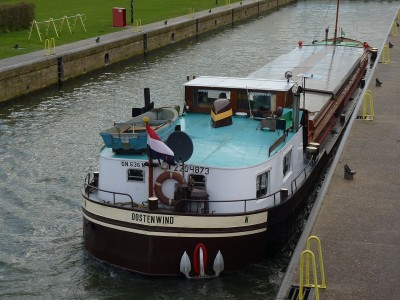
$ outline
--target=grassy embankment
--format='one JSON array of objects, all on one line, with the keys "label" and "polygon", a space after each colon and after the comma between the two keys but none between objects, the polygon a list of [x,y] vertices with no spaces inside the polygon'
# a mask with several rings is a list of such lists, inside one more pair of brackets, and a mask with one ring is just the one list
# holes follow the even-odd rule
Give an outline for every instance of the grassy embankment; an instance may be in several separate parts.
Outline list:
[{"label": "grassy embankment", "polygon": [[[39,28],[42,36],[42,43],[40,40],[37,32],[34,27],[29,41],[28,39],[30,29],[26,30],[14,32],[0,32],[0,59],[40,50],[44,50],[45,44],[45,39],[54,38],[56,46],[73,42],[121,30],[127,28],[116,28],[112,27],[113,20],[112,15],[112,7],[121,7],[126,8],[126,17],[127,25],[131,25],[130,20],[130,0],[18,0],[0,0],[0,5],[5,4],[23,2],[30,2],[35,4],[35,21],[41,22],[52,18],[58,31],[61,25],[61,20],[55,20],[66,16],[70,17],[79,14],[85,15],[83,19],[86,30],[85,32],[78,18],[74,31],[71,35],[65,21],[58,39],[51,23],[46,37],[46,23],[39,24]],[[141,20],[142,25],[179,16],[188,14],[191,7],[196,12],[227,4],[227,0],[134,0],[134,20]],[[74,19],[70,18],[69,22],[72,27]],[[241,0],[230,0],[231,3],[237,2]],[[18,49],[13,48],[18,43]]]}]

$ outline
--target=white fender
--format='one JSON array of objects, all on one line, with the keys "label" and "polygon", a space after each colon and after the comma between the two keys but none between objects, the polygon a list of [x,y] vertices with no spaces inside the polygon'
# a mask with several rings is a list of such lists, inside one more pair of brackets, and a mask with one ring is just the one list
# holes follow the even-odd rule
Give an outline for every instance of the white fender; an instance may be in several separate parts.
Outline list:
[{"label": "white fender", "polygon": [[224,260],[222,255],[220,251],[219,250],[214,260],[213,269],[215,273],[215,276],[218,277],[220,273],[224,270]]},{"label": "white fender", "polygon": [[189,274],[191,270],[191,263],[186,251],[185,251],[182,256],[180,263],[180,271],[189,279],[190,279],[190,275]]}]

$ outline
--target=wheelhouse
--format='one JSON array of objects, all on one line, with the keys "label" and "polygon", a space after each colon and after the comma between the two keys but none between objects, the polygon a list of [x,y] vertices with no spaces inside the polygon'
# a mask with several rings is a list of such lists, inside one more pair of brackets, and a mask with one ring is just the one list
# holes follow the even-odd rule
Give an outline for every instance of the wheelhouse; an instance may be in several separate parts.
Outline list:
[{"label": "wheelhouse", "polygon": [[248,78],[213,77],[205,76],[201,76],[190,81],[185,84],[185,99],[186,109],[192,112],[209,113],[217,99],[226,99],[229,101],[233,114],[240,113],[262,118],[274,115],[279,115],[281,108],[291,107],[293,103],[293,94],[291,89],[295,83],[284,80],[272,80]]}]

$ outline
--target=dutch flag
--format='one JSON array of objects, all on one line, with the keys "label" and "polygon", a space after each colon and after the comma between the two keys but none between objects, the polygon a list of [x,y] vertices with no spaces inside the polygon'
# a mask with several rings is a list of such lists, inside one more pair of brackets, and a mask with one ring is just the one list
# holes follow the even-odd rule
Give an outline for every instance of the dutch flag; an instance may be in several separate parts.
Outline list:
[{"label": "dutch flag", "polygon": [[147,124],[146,123],[147,139],[147,153],[150,159],[161,159],[166,162],[170,165],[175,165],[174,154],[174,153],[165,143],[161,141],[159,137],[153,129]]}]

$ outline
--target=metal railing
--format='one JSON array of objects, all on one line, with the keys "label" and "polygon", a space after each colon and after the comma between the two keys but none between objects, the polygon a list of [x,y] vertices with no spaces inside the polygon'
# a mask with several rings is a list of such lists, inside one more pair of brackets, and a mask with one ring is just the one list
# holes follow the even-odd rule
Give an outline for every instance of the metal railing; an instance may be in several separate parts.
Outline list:
[{"label": "metal railing", "polygon": [[[310,166],[310,165],[314,163],[313,159],[310,159],[310,160],[306,166],[303,169],[297,177],[292,180],[291,185],[291,195],[295,193],[294,192],[298,190],[298,185],[306,180],[309,175],[309,173],[307,176],[307,170]],[[299,184],[298,181],[297,181],[301,176],[302,178],[304,174],[304,177]],[[311,174],[311,171],[310,172]]]},{"label": "metal railing", "polygon": [[[131,205],[132,209],[133,207],[137,206],[133,201],[132,197],[128,194],[124,193],[114,192],[98,188],[98,184],[97,180],[94,175],[92,180],[89,172],[86,177],[85,177],[83,190],[85,194],[86,197],[90,199],[90,195],[91,193],[102,192],[107,193],[112,195],[113,200],[113,204],[115,207],[116,203],[116,197],[117,195],[124,196],[128,197],[131,203]],[[105,200],[104,203],[108,203]]]},{"label": "metal railing", "polygon": [[[214,211],[210,211],[209,206],[213,203],[217,204],[226,203],[232,204],[243,203],[243,207],[242,211],[230,212],[229,214],[248,212],[249,203],[253,203],[254,201],[265,202],[271,202],[271,205],[262,208],[262,209],[277,206],[285,201],[298,190],[300,184],[306,180],[311,173],[311,170],[307,171],[314,162],[311,158],[310,160],[297,177],[292,180],[290,195],[287,197],[282,197],[281,190],[279,190],[263,198],[257,198],[233,200],[213,200],[203,199],[199,200],[189,199],[182,199],[177,201],[174,207],[176,212],[180,212],[198,214],[213,214],[218,212]],[[113,198],[113,205],[115,205],[116,197],[118,195],[123,196],[127,196],[130,200],[132,208],[139,206],[134,202],[132,197],[128,194],[109,191],[107,190],[99,189],[97,180],[94,175],[92,180],[90,172],[85,178],[84,189],[85,194],[89,199],[91,194],[100,191],[106,193],[112,194]],[[223,213],[219,213],[217,214],[225,214]],[[252,212],[256,210],[251,210]]]}]

